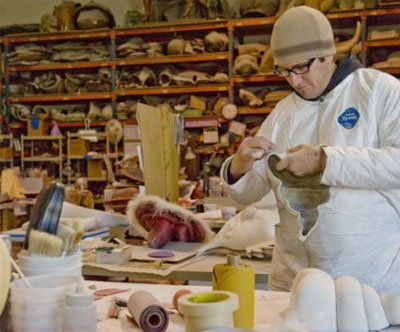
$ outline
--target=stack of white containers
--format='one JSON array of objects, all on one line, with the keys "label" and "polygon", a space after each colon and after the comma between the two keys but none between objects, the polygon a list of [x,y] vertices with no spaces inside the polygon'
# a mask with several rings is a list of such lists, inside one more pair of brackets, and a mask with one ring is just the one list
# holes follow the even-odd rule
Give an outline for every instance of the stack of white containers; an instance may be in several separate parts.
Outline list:
[{"label": "stack of white containers", "polygon": [[67,293],[76,292],[80,278],[75,276],[66,276],[60,275],[50,276],[45,274],[43,275],[29,277],[28,280],[33,288],[29,288],[23,279],[18,279],[12,282],[10,288],[10,301],[11,307],[12,327],[14,332],[58,332],[63,330],[63,308]]},{"label": "stack of white containers", "polygon": [[32,276],[45,274],[49,274],[53,275],[57,274],[66,275],[81,276],[81,269],[82,265],[81,258],[81,253],[73,255],[58,256],[52,257],[49,256],[31,255],[26,251],[22,251],[18,254],[19,266],[23,273],[27,276]]}]

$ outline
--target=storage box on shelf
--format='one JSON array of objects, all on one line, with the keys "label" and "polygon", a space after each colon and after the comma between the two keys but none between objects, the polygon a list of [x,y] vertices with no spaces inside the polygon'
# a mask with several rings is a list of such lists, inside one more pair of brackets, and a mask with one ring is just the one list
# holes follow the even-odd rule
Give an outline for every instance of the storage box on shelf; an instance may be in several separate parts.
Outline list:
[{"label": "storage box on shelf", "polygon": [[11,134],[9,135],[0,135],[0,170],[6,167],[13,167],[14,162],[13,143],[13,135]]},{"label": "storage box on shelf", "polygon": [[117,152],[118,147],[110,143],[108,135],[103,132],[93,132],[89,133],[67,133],[67,162],[70,166],[72,171],[68,173],[68,182],[70,183],[80,177],[87,177],[89,181],[108,181],[107,171],[104,162],[104,155],[115,162],[119,156]]}]

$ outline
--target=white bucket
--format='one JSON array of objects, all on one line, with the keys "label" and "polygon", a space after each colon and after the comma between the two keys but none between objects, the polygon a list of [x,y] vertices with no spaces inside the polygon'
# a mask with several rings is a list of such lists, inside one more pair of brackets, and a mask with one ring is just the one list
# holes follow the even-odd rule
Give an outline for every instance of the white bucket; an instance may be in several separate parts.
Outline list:
[{"label": "white bucket", "polygon": [[30,256],[25,250],[18,255],[19,265],[23,273],[27,276],[33,276],[45,274],[49,274],[53,275],[58,274],[80,276],[82,263],[81,262],[81,253],[74,255],[69,255],[57,257],[39,256]]},{"label": "white bucket", "polygon": [[62,308],[65,302],[66,293],[76,292],[80,278],[72,276],[55,275],[50,277],[47,275],[41,275],[27,278],[32,286],[32,289],[27,288],[25,282],[21,279],[13,281],[10,286],[10,299],[11,309],[10,309],[13,331],[42,331],[61,331],[62,327]]}]

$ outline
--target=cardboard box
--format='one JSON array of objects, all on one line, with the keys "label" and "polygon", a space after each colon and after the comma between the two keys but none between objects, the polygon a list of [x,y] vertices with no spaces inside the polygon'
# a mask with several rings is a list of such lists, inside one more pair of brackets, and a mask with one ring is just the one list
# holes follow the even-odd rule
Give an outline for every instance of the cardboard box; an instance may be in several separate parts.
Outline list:
[{"label": "cardboard box", "polygon": [[82,156],[86,155],[89,150],[89,141],[82,139],[78,138],[76,139],[70,139],[69,142],[69,154],[71,155],[78,156]]},{"label": "cardboard box", "polygon": [[90,178],[98,178],[102,177],[103,164],[103,160],[88,160],[87,167],[87,176]]},{"label": "cardboard box", "polygon": [[190,98],[189,108],[196,109],[201,111],[205,111],[206,109],[206,102],[205,98],[203,98],[193,95],[191,95]]},{"label": "cardboard box", "polygon": [[13,157],[13,152],[12,148],[8,147],[0,147],[0,159],[5,160],[12,159]]},{"label": "cardboard box", "polygon": [[31,115],[30,119],[28,120],[27,135],[30,136],[43,136],[48,134],[49,123],[35,115]]}]

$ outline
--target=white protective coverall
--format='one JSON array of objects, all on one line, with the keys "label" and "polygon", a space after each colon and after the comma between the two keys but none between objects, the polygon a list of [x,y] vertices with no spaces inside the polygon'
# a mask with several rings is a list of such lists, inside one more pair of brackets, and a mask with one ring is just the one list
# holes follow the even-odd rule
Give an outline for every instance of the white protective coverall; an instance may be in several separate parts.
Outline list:
[{"label": "white protective coverall", "polygon": [[[353,276],[361,282],[371,285],[380,293],[388,292],[400,294],[400,82],[390,75],[371,69],[357,69],[347,76],[322,98],[316,101],[307,101],[293,93],[280,102],[264,122],[257,135],[263,136],[284,150],[302,144],[323,145],[327,158],[326,166],[320,182],[329,186],[329,201],[318,206],[318,218],[313,228],[304,236],[299,235],[299,222],[281,202],[277,201],[281,221],[277,226],[271,273],[269,277],[269,289],[289,291],[295,275],[303,268],[312,267],[326,271],[334,278],[343,275]],[[249,204],[261,199],[272,187],[266,173],[266,158],[256,161],[251,170],[231,186],[227,183],[228,175],[227,170],[232,156],[223,163],[221,173],[227,193],[240,203]]]}]

